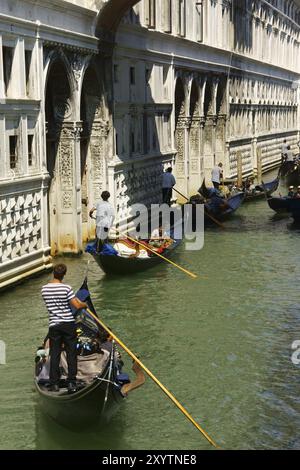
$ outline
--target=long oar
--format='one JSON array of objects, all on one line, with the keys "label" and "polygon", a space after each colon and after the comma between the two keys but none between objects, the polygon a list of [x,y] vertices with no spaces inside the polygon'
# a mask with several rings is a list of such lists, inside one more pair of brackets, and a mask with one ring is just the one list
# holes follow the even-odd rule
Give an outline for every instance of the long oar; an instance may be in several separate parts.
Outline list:
[{"label": "long oar", "polygon": [[171,400],[189,420],[215,448],[219,448],[218,447],[215,442],[210,437],[200,426],[174,396],[154,375],[138,358],[135,354],[131,352],[129,348],[104,324],[94,313],[87,309],[87,311],[92,318],[103,328],[107,331],[107,332],[127,353],[146,373],[161,389]]},{"label": "long oar", "polygon": [[195,274],[187,270],[181,266],[175,263],[169,259],[158,253],[154,250],[147,246],[141,242],[129,236],[125,233],[119,232],[117,232],[121,235],[125,237],[135,243],[141,246],[147,250],[151,252],[157,256],[161,258],[172,265],[180,270],[194,279],[196,279],[198,276]]},{"label": "long oar", "polygon": [[[206,215],[215,223],[222,228],[225,229],[225,226],[219,221],[207,212],[204,206],[204,211],[205,215]],[[173,186],[174,191],[178,193],[181,196],[188,201],[190,201],[190,199],[189,199],[176,189]]]}]

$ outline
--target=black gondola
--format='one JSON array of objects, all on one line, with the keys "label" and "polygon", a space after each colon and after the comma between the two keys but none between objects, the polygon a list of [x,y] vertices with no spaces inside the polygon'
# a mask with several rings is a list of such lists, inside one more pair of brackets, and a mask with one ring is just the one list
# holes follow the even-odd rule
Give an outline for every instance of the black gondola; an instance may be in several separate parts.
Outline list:
[{"label": "black gondola", "polygon": [[[278,188],[280,180],[278,176],[277,178],[272,181],[268,183],[262,183],[261,185],[257,185],[254,192],[249,192],[245,191],[244,194],[245,192],[244,202],[255,200],[261,198],[268,196],[267,197],[271,196]],[[204,198],[208,199],[210,195],[210,189],[212,188],[207,188],[204,180],[199,192]]]},{"label": "black gondola", "polygon": [[[96,372],[93,378],[89,371],[89,382],[82,381],[80,386],[76,392],[71,394],[67,392],[66,381],[62,379],[60,383],[60,392],[53,392],[49,391],[49,379],[45,378],[45,373],[42,374],[43,378],[41,378],[41,371],[43,367],[49,367],[49,358],[36,359],[35,386],[38,393],[39,402],[43,412],[62,425],[73,429],[85,427],[103,420],[108,421],[116,412],[119,406],[124,400],[124,396],[121,391],[124,384],[130,382],[128,375],[120,373],[123,364],[116,350],[114,342],[106,341],[100,345],[101,350],[90,357],[92,362],[88,362],[90,370],[94,359],[94,365],[101,364],[101,368]],[[95,333],[99,337],[105,338],[105,332],[99,328],[94,319],[85,310],[79,312],[76,318],[77,326],[83,328],[86,336],[94,337]],[[78,292],[77,297],[88,304],[91,311],[96,314],[90,296],[86,280]],[[82,368],[84,368],[84,360],[90,361],[89,356],[78,356],[78,361],[82,359]]]},{"label": "black gondola", "polygon": [[274,198],[270,198],[268,201],[270,208],[274,210],[275,212],[279,213],[283,213],[290,214],[297,223],[299,223],[300,219],[300,198],[282,197],[278,197]]},{"label": "black gondola", "polygon": [[209,215],[211,215],[218,221],[224,221],[231,217],[238,209],[243,203],[244,199],[245,199],[245,195],[243,192],[239,192],[232,196],[227,199],[223,199],[228,205],[229,206],[226,210],[218,212],[219,213],[212,213],[210,212],[209,203],[205,205],[205,225],[214,225],[216,224],[213,220]]},{"label": "black gondola", "polygon": [[268,198],[268,204],[271,209],[277,213],[288,213],[289,211],[289,206],[288,202],[289,198],[285,197],[281,197],[277,196],[279,197],[272,197]]},{"label": "black gondola", "polygon": [[264,183],[256,186],[255,191],[252,192],[246,191],[245,196],[245,202],[248,202],[266,197],[270,197],[278,188],[280,179],[277,177],[276,179],[268,183]]},{"label": "black gondola", "polygon": [[[108,255],[97,252],[96,245],[93,241],[92,243],[87,244],[86,251],[91,254],[96,262],[105,273],[111,275],[129,275],[141,272],[157,266],[163,262],[163,259],[153,253],[148,258],[125,257],[118,255]],[[170,246],[165,249],[162,254],[165,258],[170,258],[177,247],[178,247],[182,240],[178,239],[175,239]]]},{"label": "black gondola", "polygon": [[280,175],[285,181],[288,186],[296,186],[300,185],[300,164],[299,157],[297,160],[293,161],[287,161],[282,163],[279,171]]},{"label": "black gondola", "polygon": [[[238,192],[232,196],[227,199],[223,198],[225,203],[229,206],[226,210],[222,210],[215,212],[211,212],[209,201],[204,204],[205,209],[204,220],[205,226],[217,225],[217,222],[219,222],[223,222],[236,212],[238,208],[242,205],[245,198],[245,192]],[[205,199],[209,199],[211,194],[211,189],[206,187],[204,180],[199,192]],[[190,202],[194,205],[203,204],[203,199],[201,202],[201,196],[197,195],[191,197]],[[193,212],[193,230],[195,229],[195,225],[194,216],[195,212]],[[217,221],[216,223],[213,219]]]}]

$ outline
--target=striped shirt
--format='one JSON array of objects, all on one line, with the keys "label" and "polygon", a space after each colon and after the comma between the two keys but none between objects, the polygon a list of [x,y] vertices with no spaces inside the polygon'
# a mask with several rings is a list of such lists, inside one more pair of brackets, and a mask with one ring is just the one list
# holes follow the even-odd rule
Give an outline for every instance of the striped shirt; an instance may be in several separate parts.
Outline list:
[{"label": "striped shirt", "polygon": [[58,324],[63,323],[67,323],[74,322],[74,317],[70,306],[70,302],[75,296],[72,288],[68,285],[61,283],[49,283],[41,288],[42,296],[47,308],[49,316],[49,327],[52,327]]}]

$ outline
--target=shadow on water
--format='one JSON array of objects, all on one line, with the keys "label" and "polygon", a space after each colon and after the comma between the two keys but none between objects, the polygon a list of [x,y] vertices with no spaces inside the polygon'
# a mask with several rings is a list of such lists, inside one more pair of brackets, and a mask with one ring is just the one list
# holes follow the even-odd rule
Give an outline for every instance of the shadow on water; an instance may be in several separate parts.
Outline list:
[{"label": "shadow on water", "polygon": [[74,431],[64,427],[59,424],[42,412],[37,403],[35,409],[36,445],[36,450],[93,450],[118,449],[123,438],[123,434],[125,430],[125,424],[122,418],[122,410],[120,409],[118,414],[108,423],[102,423],[83,430]]}]

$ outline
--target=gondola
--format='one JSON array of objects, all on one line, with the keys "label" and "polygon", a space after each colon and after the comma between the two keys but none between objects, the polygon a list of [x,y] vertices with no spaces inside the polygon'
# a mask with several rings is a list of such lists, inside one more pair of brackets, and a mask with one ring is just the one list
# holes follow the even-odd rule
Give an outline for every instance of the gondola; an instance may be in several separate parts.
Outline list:
[{"label": "gondola", "polygon": [[288,202],[290,198],[286,197],[281,197],[277,196],[279,197],[272,197],[268,198],[268,204],[271,209],[277,213],[281,213],[281,214],[285,213],[289,213],[289,204]]},{"label": "gondola", "polygon": [[298,225],[300,221],[300,199],[298,198],[289,198],[288,201],[288,210],[294,220]]},{"label": "gondola", "polygon": [[[105,273],[109,275],[132,275],[149,269],[155,267],[164,262],[163,259],[156,255],[150,253],[150,256],[146,258],[131,257],[124,257],[116,254],[112,255],[97,253],[96,244],[97,243],[94,242],[87,244],[86,251],[91,254],[96,262]],[[167,258],[171,257],[176,249],[180,244],[182,240],[178,239],[174,239],[171,245],[163,251],[162,255]]]},{"label": "gondola", "polygon": [[257,185],[254,192],[245,192],[245,197],[244,202],[249,202],[266,197],[270,197],[278,188],[279,184],[279,177],[276,178],[276,179],[268,183],[264,183],[260,185]]},{"label": "gondola", "polygon": [[269,198],[268,202],[271,209],[278,213],[281,213],[290,214],[297,223],[299,223],[300,219],[300,199],[298,198],[284,197]]},{"label": "gondola", "polygon": [[[280,180],[278,176],[277,178],[272,181],[268,183],[262,183],[261,185],[257,185],[255,191],[256,192],[249,192],[245,191],[244,194],[245,192],[244,202],[247,202],[255,200],[261,198],[268,196],[267,197],[271,196],[278,188]],[[200,194],[207,199],[208,198],[209,198],[211,188],[207,188],[204,180],[202,185],[199,191]]]},{"label": "gondola", "polygon": [[[39,403],[43,412],[61,425],[73,429],[86,427],[101,421],[108,421],[117,411],[124,398],[122,391],[123,385],[130,382],[128,375],[122,373],[122,363],[120,356],[116,350],[115,343],[105,340],[100,346],[100,352],[90,355],[78,356],[78,373],[88,367],[88,380],[82,380],[78,385],[78,390],[73,393],[68,393],[66,386],[66,380],[61,379],[59,392],[50,392],[49,387],[49,379],[45,378],[49,364],[49,357],[36,356],[35,385],[38,394]],[[76,315],[77,328],[82,329],[84,338],[105,338],[105,332],[99,328],[97,324],[87,311],[83,310]],[[81,300],[87,303],[91,311],[96,314],[88,289],[87,281],[85,280],[81,288],[76,295]],[[96,374],[92,377],[94,369]],[[101,365],[100,369],[96,368]]]},{"label": "gondola", "polygon": [[280,175],[285,181],[288,186],[296,186],[300,185],[300,164],[299,155],[296,161],[287,161],[282,163],[279,172]]},{"label": "gondola", "polygon": [[[245,193],[241,192],[235,194],[227,199],[224,199],[229,206],[228,209],[217,212],[211,212],[209,202],[205,202],[204,205],[205,210],[204,215],[204,220],[205,226],[217,225],[217,222],[222,222],[227,219],[236,212],[243,203],[245,198]],[[210,195],[210,189],[205,186],[205,180],[199,190],[199,192],[205,199],[209,199]],[[203,203],[201,200],[201,196],[197,195],[191,197],[190,202],[191,204],[195,205]],[[193,229],[195,228],[195,224],[194,217],[195,212],[193,210]],[[216,221],[212,220],[215,219]]]},{"label": "gondola", "polygon": [[[226,210],[212,215],[219,221],[224,221],[231,217],[240,207],[243,203],[245,198],[245,194],[243,192],[239,192],[232,196],[227,199],[226,198],[226,202],[229,206],[230,207]],[[205,224],[208,225],[215,225],[215,222],[206,214],[209,214],[209,204],[205,204],[206,211],[205,216]]]}]

